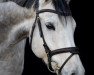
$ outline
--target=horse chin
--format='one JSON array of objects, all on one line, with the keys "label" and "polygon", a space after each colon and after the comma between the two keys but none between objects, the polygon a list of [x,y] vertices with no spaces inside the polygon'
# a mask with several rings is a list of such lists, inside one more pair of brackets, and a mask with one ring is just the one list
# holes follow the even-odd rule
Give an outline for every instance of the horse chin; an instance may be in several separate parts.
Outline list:
[{"label": "horse chin", "polygon": [[[65,70],[63,68],[60,75],[85,75],[85,71],[84,68],[80,68],[72,71],[67,70],[69,69]],[[58,73],[56,74],[58,75]]]},{"label": "horse chin", "polygon": [[[64,66],[61,71],[60,74],[58,74],[58,71],[56,71],[57,75],[81,75],[85,75],[85,70],[78,55],[74,55]],[[61,60],[61,63],[63,59],[60,59],[59,63],[58,61],[56,62],[60,65],[62,64],[59,64]]]}]

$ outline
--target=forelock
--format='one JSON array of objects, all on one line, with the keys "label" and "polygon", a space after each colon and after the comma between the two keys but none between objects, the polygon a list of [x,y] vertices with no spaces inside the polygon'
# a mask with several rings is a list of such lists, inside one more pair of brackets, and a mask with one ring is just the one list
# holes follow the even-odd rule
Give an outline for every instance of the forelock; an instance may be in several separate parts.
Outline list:
[{"label": "forelock", "polygon": [[52,2],[52,0],[45,0],[45,2],[43,3],[48,4],[50,2]]}]

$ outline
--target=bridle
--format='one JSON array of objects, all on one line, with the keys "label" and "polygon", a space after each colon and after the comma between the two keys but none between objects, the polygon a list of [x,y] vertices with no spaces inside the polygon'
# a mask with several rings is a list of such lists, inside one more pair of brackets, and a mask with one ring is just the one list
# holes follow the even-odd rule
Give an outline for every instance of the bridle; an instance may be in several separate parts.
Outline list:
[{"label": "bridle", "polygon": [[[65,53],[70,52],[71,54],[65,61],[62,65],[58,70],[58,74],[60,74],[62,69],[64,66],[74,54],[78,54],[79,52],[78,53],[78,48],[76,47],[60,48],[61,49],[51,50],[50,49],[45,40],[42,28],[40,19],[39,14],[42,13],[48,12],[58,14],[59,14],[60,16],[61,12],[58,12],[54,10],[50,9],[43,9],[36,12],[36,18],[34,23],[32,27],[31,36],[31,45],[32,43],[33,34],[36,24],[37,21],[40,35],[41,39],[42,37],[43,42],[43,46],[47,55],[48,59],[48,65],[47,65],[49,70],[54,73],[56,72],[52,69],[51,62],[52,62],[51,59],[52,56],[62,53]],[[32,49],[32,48],[31,47],[31,49]]]}]

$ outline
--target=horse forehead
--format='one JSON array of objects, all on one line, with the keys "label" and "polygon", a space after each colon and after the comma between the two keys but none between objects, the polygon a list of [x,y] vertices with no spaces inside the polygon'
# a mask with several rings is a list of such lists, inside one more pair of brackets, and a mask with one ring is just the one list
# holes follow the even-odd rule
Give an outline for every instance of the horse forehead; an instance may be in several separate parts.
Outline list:
[{"label": "horse forehead", "polygon": [[46,13],[41,13],[40,16],[41,19],[47,21],[56,21],[58,18],[57,14],[48,12],[44,12]]}]

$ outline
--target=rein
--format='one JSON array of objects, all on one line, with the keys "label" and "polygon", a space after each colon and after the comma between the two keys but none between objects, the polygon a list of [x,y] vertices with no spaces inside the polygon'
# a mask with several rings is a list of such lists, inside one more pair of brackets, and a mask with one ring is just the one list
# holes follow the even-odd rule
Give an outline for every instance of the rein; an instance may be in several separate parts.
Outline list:
[{"label": "rein", "polygon": [[[50,49],[45,40],[42,28],[40,19],[39,14],[42,13],[48,12],[53,13],[60,15],[61,15],[61,12],[58,12],[54,10],[50,9],[43,9],[36,12],[36,18],[34,23],[32,27],[31,36],[31,44],[32,46],[32,42],[33,34],[36,24],[37,21],[40,35],[41,39],[42,37],[43,42],[43,46],[47,55],[48,59],[48,65],[47,65],[49,70],[53,73],[56,73],[55,70],[53,70],[51,63],[52,61],[51,60],[52,56],[62,53],[66,53],[70,52],[71,54],[65,61],[62,65],[58,70],[58,74],[60,75],[61,73],[61,71],[62,69],[69,60],[74,54],[78,54],[79,52],[78,53],[78,48],[76,47],[60,48],[61,49],[52,50]],[[32,48],[31,47],[31,49],[32,49]]]}]

